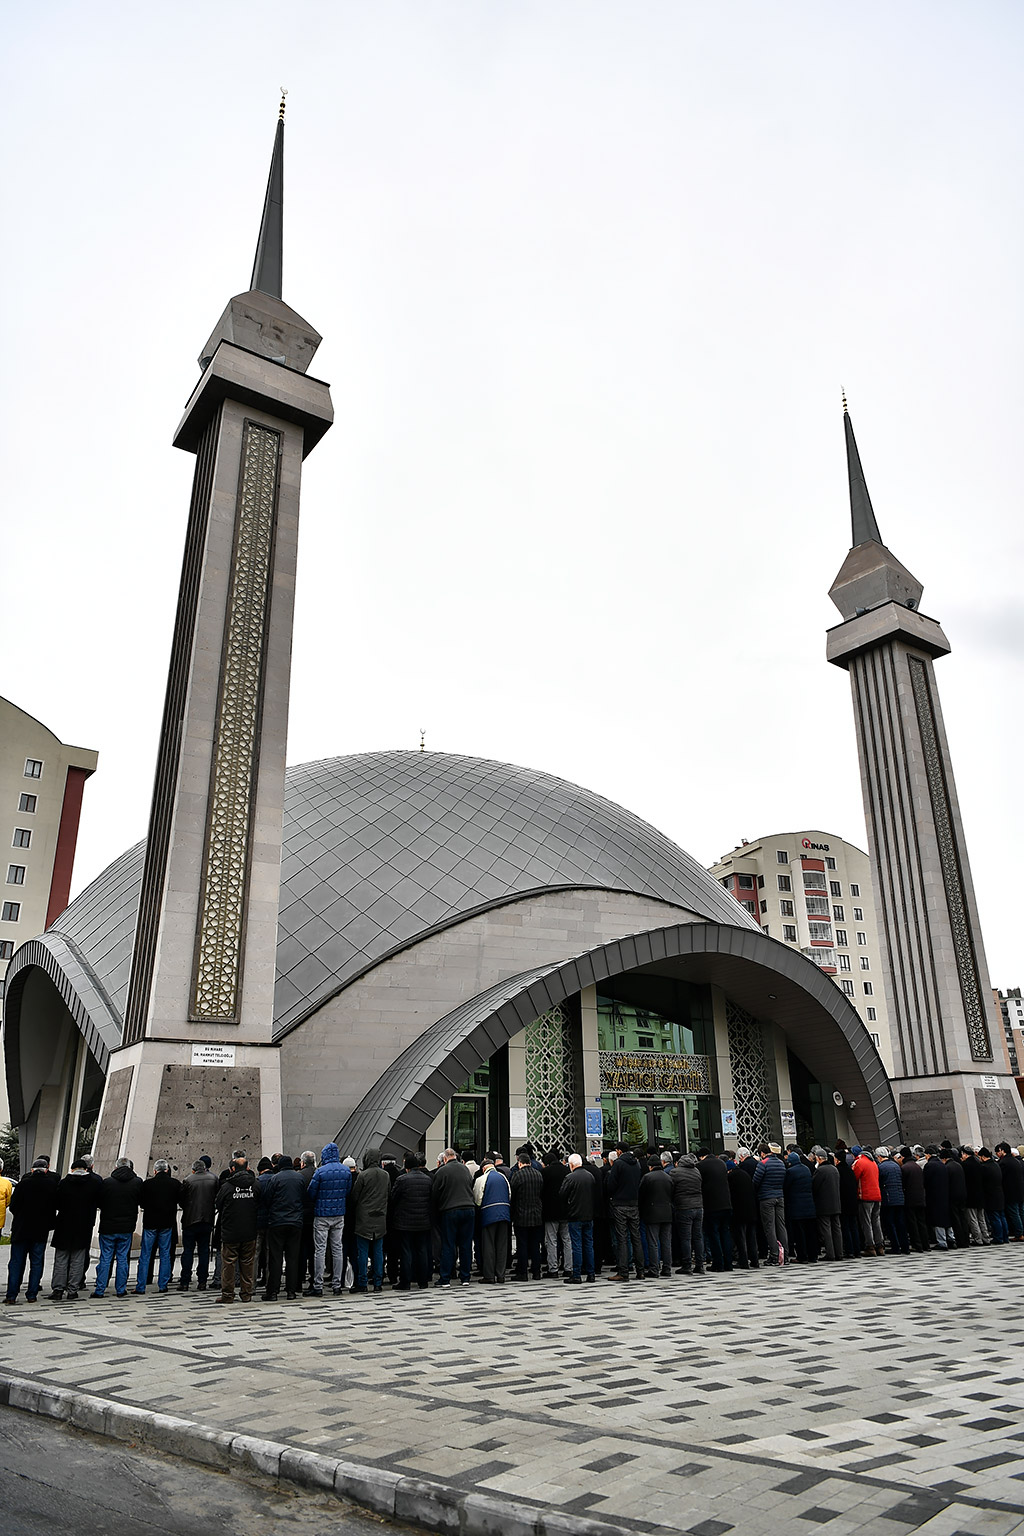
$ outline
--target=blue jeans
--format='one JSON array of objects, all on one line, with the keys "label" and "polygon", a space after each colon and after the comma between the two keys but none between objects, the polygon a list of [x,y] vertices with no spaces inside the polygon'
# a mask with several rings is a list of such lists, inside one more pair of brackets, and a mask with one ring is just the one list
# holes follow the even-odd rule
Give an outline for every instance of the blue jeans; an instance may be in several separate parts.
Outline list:
[{"label": "blue jeans", "polygon": [[569,1221],[568,1226],[572,1259],[572,1275],[574,1279],[580,1279],[584,1271],[589,1278],[595,1275],[595,1266],[593,1242],[593,1221]]},{"label": "blue jeans", "polygon": [[99,1237],[100,1255],[96,1273],[95,1296],[104,1296],[110,1276],[111,1268],[116,1259],[115,1280],[115,1289],[118,1296],[127,1294],[130,1252],[132,1233],[105,1234],[101,1233]]},{"label": "blue jeans", "polygon": [[441,1235],[440,1282],[449,1283],[455,1270],[457,1251],[459,1264],[459,1278],[464,1282],[470,1282],[472,1270],[472,1250],[475,1225],[475,1207],[461,1207],[441,1213]]},{"label": "blue jeans", "polygon": [[1018,1238],[1024,1235],[1024,1207],[1019,1203],[1006,1202],[1005,1213],[1010,1235]]},{"label": "blue jeans", "polygon": [[8,1299],[16,1298],[19,1292],[27,1261],[29,1270],[29,1276],[26,1291],[27,1299],[34,1300],[41,1286],[47,1242],[45,1238],[34,1242],[12,1241],[10,1245],[9,1263],[6,1295]]},{"label": "blue jeans", "polygon": [[173,1234],[173,1228],[159,1229],[143,1228],[137,1271],[136,1294],[143,1294],[146,1289],[146,1278],[154,1248],[158,1246],[159,1254],[158,1288],[160,1292],[166,1292],[171,1278],[171,1246]]},{"label": "blue jeans", "polygon": [[703,1226],[703,1207],[684,1208],[675,1212],[674,1223],[678,1237],[682,1268],[689,1269],[691,1261],[691,1247],[693,1260],[698,1270],[704,1266]]},{"label": "blue jeans", "polygon": [[986,1213],[991,1231],[993,1244],[1002,1244],[1007,1242],[1009,1234],[1007,1220],[1004,1211],[987,1210]]},{"label": "blue jeans", "polygon": [[379,1289],[383,1282],[383,1238],[371,1239],[356,1235],[356,1255],[354,1267],[355,1276],[353,1289],[363,1291],[367,1289],[367,1267],[369,1259],[371,1267],[370,1281],[375,1289]]}]

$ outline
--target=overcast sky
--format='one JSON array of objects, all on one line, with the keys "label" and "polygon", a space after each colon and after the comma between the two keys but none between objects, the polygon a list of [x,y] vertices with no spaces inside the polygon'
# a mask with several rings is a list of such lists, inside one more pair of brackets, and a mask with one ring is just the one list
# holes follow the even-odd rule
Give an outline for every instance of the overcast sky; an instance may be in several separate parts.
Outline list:
[{"label": "overcast sky", "polygon": [[75,890],[145,831],[193,461],[169,445],[204,341],[230,295],[248,287],[281,83],[288,87],[284,298],[325,335],[312,371],[332,384],[337,422],[305,467],[289,761],[418,744],[543,768],[625,803],[709,864],[744,837],[813,826],[865,845],[848,676],[824,662],[825,630],[839,619],[826,594],[850,542],[839,389],[845,385],[882,537],[926,586],[922,608],[943,623],[954,651],[937,669],[995,984],[1024,981],[1009,861],[1024,840],[1021,570],[1023,9],[1013,2],[690,0],[256,0],[146,5],[78,1],[8,8],[5,24],[7,135],[3,403],[6,493],[0,690],[68,741],[100,751],[82,820]]}]

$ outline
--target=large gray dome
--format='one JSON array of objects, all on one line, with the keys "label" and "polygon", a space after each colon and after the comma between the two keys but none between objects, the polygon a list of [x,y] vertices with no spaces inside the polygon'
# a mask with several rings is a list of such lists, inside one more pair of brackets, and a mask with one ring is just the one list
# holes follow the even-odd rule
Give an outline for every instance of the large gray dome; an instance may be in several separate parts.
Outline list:
[{"label": "large gray dome", "polygon": [[[547,889],[592,888],[622,891],[663,900],[706,920],[757,928],[741,907],[685,852],[637,816],[587,790],[542,772],[487,760],[428,752],[393,751],[361,754],[300,765],[287,771],[274,1029],[284,1031],[370,965],[425,934],[477,911]],[[102,998],[105,1021],[95,1020],[110,1047],[111,1024],[123,1018],[144,847],[141,843],[113,863],[75,900],[42,940],[77,991],[78,969]]]}]

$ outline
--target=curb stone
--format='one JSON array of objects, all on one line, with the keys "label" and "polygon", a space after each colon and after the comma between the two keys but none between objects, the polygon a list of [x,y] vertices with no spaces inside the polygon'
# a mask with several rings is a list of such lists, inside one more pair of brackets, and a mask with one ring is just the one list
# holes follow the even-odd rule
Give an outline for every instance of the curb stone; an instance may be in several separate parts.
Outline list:
[{"label": "curb stone", "polygon": [[139,1441],[153,1449],[230,1472],[239,1466],[319,1492],[329,1492],[383,1516],[456,1536],[623,1536],[623,1527],[478,1492],[467,1492],[448,1484],[401,1474],[240,1433],[217,1430],[183,1419],[0,1371],[0,1405],[58,1420],[108,1438]]}]

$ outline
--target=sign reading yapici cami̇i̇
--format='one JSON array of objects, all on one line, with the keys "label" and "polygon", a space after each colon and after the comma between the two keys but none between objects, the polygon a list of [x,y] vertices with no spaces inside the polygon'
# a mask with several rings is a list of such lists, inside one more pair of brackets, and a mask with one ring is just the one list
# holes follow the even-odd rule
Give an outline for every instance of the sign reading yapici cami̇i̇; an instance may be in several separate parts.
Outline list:
[{"label": "sign reading yapici cami\u0307i\u0307", "polygon": [[679,1055],[657,1052],[637,1052],[627,1053],[600,1051],[599,1056],[600,1085],[602,1093],[629,1094],[707,1094],[711,1093],[710,1062],[706,1055]]},{"label": "sign reading yapici cami\u0307i\u0307", "polygon": [[286,741],[301,466],[334,419],[328,386],[306,374],[321,338],[282,298],[284,102],[282,97],[250,290],[231,299],[200,356],[201,375],[173,442],[197,456],[121,1047],[112,1055],[94,1151],[100,1167],[125,1154],[141,1166],[160,1156],[181,1167],[200,1144],[257,1151],[281,1141],[280,1053],[271,1044],[279,901]]}]

